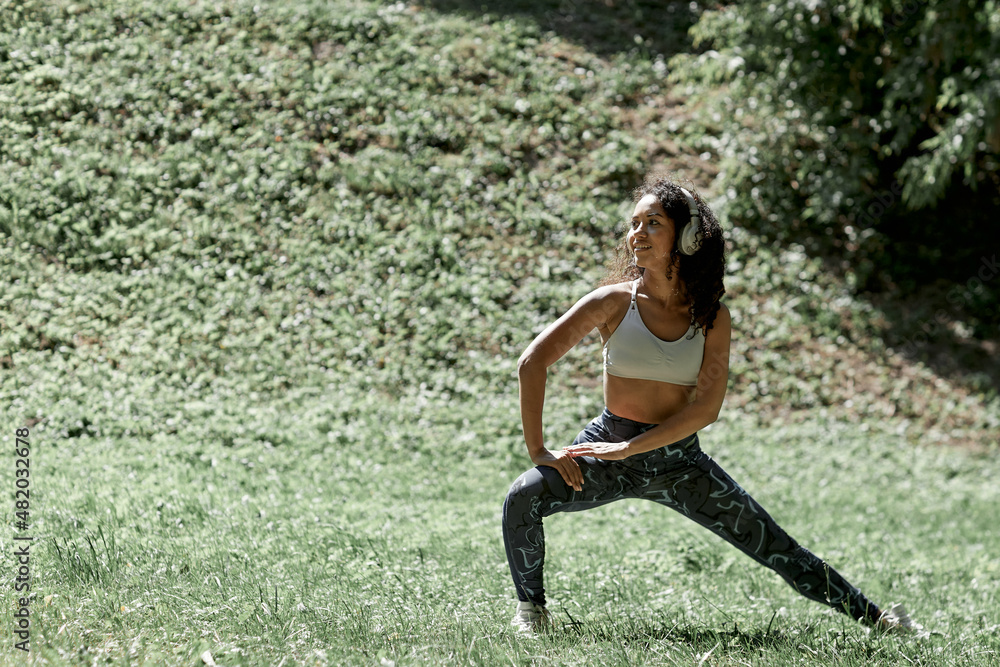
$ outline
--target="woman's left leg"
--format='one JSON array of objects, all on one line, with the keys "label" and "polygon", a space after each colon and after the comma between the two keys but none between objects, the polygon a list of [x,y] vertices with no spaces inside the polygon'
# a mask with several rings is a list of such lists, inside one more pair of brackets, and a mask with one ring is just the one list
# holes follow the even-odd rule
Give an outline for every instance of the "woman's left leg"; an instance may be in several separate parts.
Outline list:
[{"label": "woman's left leg", "polygon": [[775,571],[803,596],[832,607],[870,625],[877,622],[881,611],[833,568],[799,544],[782,529],[765,510],[696,444],[685,452],[689,466],[660,477],[654,487],[647,489],[643,497],[676,510],[713,532],[761,564]]}]

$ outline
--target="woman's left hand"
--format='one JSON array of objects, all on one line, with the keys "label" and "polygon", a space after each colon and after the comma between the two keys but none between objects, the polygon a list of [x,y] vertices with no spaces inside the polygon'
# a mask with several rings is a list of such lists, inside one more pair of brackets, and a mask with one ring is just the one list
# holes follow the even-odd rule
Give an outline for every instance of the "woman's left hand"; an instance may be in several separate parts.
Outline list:
[{"label": "woman's left hand", "polygon": [[610,443],[608,442],[593,442],[567,446],[562,449],[569,453],[571,457],[590,456],[598,459],[611,460],[620,460],[628,457],[630,454],[628,450],[629,442]]}]

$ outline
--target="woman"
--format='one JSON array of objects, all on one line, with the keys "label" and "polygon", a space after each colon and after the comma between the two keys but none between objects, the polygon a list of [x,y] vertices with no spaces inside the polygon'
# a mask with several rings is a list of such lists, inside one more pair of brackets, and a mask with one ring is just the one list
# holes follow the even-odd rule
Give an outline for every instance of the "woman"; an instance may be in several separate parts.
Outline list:
[{"label": "woman", "polygon": [[[503,505],[503,533],[508,561],[519,601],[513,625],[529,634],[549,623],[542,580],[544,560],[543,518],[558,512],[583,510],[625,498],[646,498],[681,512],[784,578],[802,595],[833,607],[876,628],[908,630],[915,627],[898,605],[884,613],[832,568],[792,539],[724,470],[700,449],[697,432],[717,419],[727,388],[731,327],[730,312],[722,302],[725,259],[721,229],[711,210],[700,198],[665,178],[649,179],[635,193],[636,204],[622,249],[632,264],[617,272],[632,281],[606,285],[586,295],[528,346],[518,363],[521,417],[526,445],[535,468],[521,475],[513,484]],[[596,327],[604,343],[604,413],[589,423],[569,447],[551,452],[543,441],[542,415],[547,369]]]}]

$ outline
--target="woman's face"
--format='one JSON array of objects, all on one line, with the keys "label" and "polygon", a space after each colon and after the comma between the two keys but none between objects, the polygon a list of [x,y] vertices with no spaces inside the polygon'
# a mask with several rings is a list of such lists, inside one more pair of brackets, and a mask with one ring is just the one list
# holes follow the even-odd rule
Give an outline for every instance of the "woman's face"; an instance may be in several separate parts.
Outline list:
[{"label": "woman's face", "polygon": [[660,267],[664,269],[669,265],[675,242],[675,227],[673,222],[666,214],[656,195],[647,194],[638,201],[632,215],[631,226],[626,239],[628,249],[634,255],[637,266],[648,269]]}]

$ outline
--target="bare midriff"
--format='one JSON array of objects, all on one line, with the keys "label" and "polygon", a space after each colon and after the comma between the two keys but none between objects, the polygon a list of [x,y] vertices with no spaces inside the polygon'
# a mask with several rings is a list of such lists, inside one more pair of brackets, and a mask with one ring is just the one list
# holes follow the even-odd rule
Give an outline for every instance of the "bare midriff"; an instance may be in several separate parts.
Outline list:
[{"label": "bare midriff", "polygon": [[606,406],[610,412],[620,417],[644,423],[662,423],[677,413],[694,400],[696,387],[680,385],[658,381],[617,377],[604,372],[604,396]]}]

